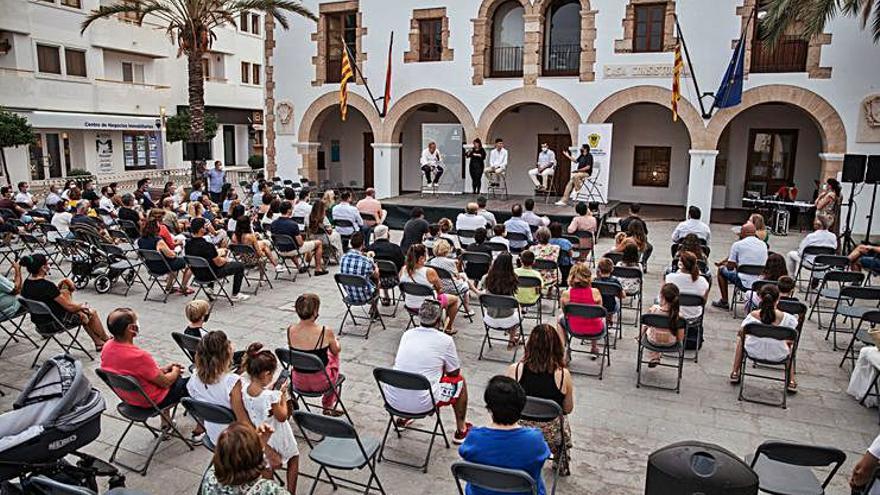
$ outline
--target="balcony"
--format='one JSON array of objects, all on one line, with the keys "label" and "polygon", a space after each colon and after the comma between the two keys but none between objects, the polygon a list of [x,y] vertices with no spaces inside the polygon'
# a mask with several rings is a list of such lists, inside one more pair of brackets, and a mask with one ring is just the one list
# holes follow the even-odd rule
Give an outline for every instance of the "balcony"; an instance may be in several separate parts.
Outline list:
[{"label": "balcony", "polygon": [[579,75],[580,69],[580,56],[581,50],[579,44],[559,44],[546,47],[543,71],[543,76],[575,76]]},{"label": "balcony", "polygon": [[756,39],[753,43],[751,55],[751,65],[750,72],[755,73],[781,73],[806,72],[807,53],[809,44],[807,40],[797,36],[784,36],[776,46],[772,47],[761,41]]},{"label": "balcony", "polygon": [[521,77],[523,73],[523,46],[510,46],[508,47],[493,47],[491,54],[492,55],[490,77]]}]

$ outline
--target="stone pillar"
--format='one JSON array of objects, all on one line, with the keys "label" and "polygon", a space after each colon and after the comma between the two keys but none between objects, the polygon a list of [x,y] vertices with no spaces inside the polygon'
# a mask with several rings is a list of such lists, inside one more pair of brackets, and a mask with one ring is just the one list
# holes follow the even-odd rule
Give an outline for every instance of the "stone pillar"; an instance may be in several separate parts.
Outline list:
[{"label": "stone pillar", "polygon": [[708,224],[711,220],[712,199],[716,158],[719,153],[717,150],[697,150],[689,149],[690,159],[687,206],[698,206],[702,213],[702,220]]},{"label": "stone pillar", "polygon": [[540,73],[541,57],[540,51],[543,34],[541,31],[541,14],[526,14],[524,17],[524,36],[523,59],[523,79],[525,85],[536,85],[538,77]]},{"label": "stone pillar", "polygon": [[829,177],[836,177],[842,170],[844,154],[840,153],[819,153],[820,163],[820,181],[824,182]]},{"label": "stone pillar", "polygon": [[318,171],[318,165],[317,160],[318,150],[321,144],[320,142],[296,142],[292,144],[298,151],[302,158],[302,163],[298,173],[303,176],[316,183],[320,182]]},{"label": "stone pillar", "polygon": [[373,143],[374,163],[374,185],[377,199],[382,199],[392,197],[398,195],[400,190],[400,150],[402,147],[402,143]]}]

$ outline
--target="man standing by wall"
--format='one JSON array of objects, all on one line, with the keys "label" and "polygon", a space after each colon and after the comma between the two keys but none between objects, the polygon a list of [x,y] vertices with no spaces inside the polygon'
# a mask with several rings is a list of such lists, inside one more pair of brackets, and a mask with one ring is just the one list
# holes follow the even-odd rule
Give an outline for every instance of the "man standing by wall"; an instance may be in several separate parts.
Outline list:
[{"label": "man standing by wall", "polygon": [[223,200],[222,193],[223,186],[225,182],[225,170],[223,170],[221,161],[217,160],[214,163],[214,168],[208,171],[205,175],[208,182],[208,192],[213,203],[217,204],[221,204]]}]

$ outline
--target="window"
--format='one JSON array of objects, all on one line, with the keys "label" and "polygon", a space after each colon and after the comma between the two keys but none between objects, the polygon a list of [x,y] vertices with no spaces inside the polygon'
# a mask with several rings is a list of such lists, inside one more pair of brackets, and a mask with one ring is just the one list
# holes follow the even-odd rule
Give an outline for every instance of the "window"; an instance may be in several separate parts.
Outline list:
[{"label": "window", "polygon": [[523,67],[524,23],[523,15],[524,10],[521,4],[516,1],[509,1],[499,6],[493,17],[492,27],[491,68],[490,77],[522,77]]},{"label": "window", "polygon": [[208,58],[203,58],[202,61],[202,65],[203,77],[206,81],[211,79],[210,74],[210,63]]},{"label": "window", "polygon": [[755,26],[752,44],[751,63],[750,71],[757,73],[807,72],[807,54],[809,46],[808,40],[800,36],[794,35],[783,35],[775,47],[765,43],[762,39],[759,19],[762,13],[766,13],[769,1],[765,0],[760,0],[755,10],[755,16],[752,20]]},{"label": "window", "polygon": [[571,76],[579,74],[580,58],[580,39],[581,35],[580,16],[580,0],[556,0],[549,8],[545,27],[543,59],[543,75]]},{"label": "window", "polygon": [[633,52],[661,52],[664,48],[664,29],[666,10],[666,4],[647,4],[645,5],[634,5],[635,31],[634,35],[633,48]]},{"label": "window", "polygon": [[144,75],[144,66],[143,64],[128,62],[122,62],[122,76],[124,82],[135,83],[139,83],[143,84],[145,80]]},{"label": "window", "polygon": [[85,51],[66,48],[64,49],[65,55],[66,73],[68,76],[87,77],[87,75]]},{"label": "window", "polygon": [[772,129],[750,129],[746,179],[746,191],[759,191],[762,195],[775,193],[781,187],[787,185],[793,178],[798,134],[798,130]]},{"label": "window", "polygon": [[327,59],[325,79],[326,83],[337,83],[341,81],[342,43],[343,38],[349,51],[350,62],[355,65],[357,34],[357,13],[353,11],[338,13],[324,14],[326,26],[326,55]]},{"label": "window", "polygon": [[252,82],[255,86],[261,84],[261,64],[252,64]]},{"label": "window", "polygon": [[142,132],[123,132],[123,151],[124,165],[127,170],[131,169],[154,168],[158,165],[160,149],[159,139],[156,133]]},{"label": "window", "polygon": [[260,35],[260,16],[257,14],[252,14],[251,19],[251,33],[255,35]]},{"label": "window", "polygon": [[240,14],[239,25],[239,29],[243,32],[248,32],[249,30],[249,21],[248,23],[249,13],[247,12],[243,12]]},{"label": "window", "polygon": [[241,62],[241,82],[244,84],[250,84],[250,63],[246,62]]},{"label": "window", "polygon": [[668,187],[669,183],[671,156],[671,147],[641,146],[636,146],[634,151],[633,174],[632,186],[657,187]]},{"label": "window", "polygon": [[80,0],[61,0],[61,5],[72,8],[79,9],[81,8],[81,5]]},{"label": "window", "polygon": [[60,48],[56,46],[41,45],[39,43],[37,46],[38,71],[42,73],[56,74],[60,75],[62,73],[61,69]]},{"label": "window", "polygon": [[442,49],[442,19],[428,19],[419,21],[419,61],[440,61]]}]

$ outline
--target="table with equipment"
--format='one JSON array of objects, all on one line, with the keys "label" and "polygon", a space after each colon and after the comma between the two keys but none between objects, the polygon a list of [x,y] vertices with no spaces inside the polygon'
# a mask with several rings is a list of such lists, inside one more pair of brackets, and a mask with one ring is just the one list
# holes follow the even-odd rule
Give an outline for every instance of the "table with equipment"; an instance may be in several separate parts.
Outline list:
[{"label": "table with equipment", "polygon": [[800,230],[810,226],[804,219],[808,211],[814,207],[814,204],[801,201],[781,201],[773,199],[766,199],[747,197],[742,198],[743,206],[748,206],[764,215],[768,225],[772,225],[773,232],[777,235],[787,235],[790,227],[791,211],[797,210],[801,219],[798,223]]}]

